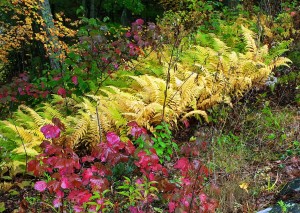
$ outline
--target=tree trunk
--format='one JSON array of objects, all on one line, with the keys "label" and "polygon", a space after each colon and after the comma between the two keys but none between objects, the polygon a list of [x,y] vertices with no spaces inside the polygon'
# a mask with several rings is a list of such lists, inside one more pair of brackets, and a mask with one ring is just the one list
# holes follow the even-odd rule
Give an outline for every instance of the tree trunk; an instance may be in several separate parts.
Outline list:
[{"label": "tree trunk", "polygon": [[84,17],[86,17],[87,13],[87,9],[86,0],[82,0],[81,5],[83,6],[84,10]]},{"label": "tree trunk", "polygon": [[49,0],[39,0],[39,3],[41,16],[44,22],[44,30],[48,39],[46,42],[46,47],[45,45],[46,52],[49,58],[50,64],[51,69],[59,69],[61,68],[60,64],[59,57],[62,53],[62,52],[58,37],[55,32],[55,27],[53,18],[50,7]]},{"label": "tree trunk", "polygon": [[95,0],[90,0],[90,18],[95,18]]}]

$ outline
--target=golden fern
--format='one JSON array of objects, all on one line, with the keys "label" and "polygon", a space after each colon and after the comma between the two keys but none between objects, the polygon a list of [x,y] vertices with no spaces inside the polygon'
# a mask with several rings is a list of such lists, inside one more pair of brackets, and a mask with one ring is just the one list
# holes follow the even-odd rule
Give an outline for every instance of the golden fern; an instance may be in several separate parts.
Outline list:
[{"label": "golden fern", "polygon": [[[170,68],[168,64],[171,50],[167,45],[164,54],[152,52],[148,59],[138,59],[143,62],[139,67],[145,74],[137,76],[123,76],[125,81],[131,82],[131,87],[122,89],[112,86],[101,87],[97,95],[89,95],[81,100],[75,96],[64,99],[58,96],[53,96],[52,102],[41,107],[38,112],[25,106],[21,106],[15,117],[21,136],[29,148],[34,148],[42,141],[39,129],[43,125],[51,122],[51,116],[58,117],[67,127],[65,134],[68,136],[68,141],[73,147],[77,147],[84,143],[94,145],[99,142],[100,134],[102,138],[106,132],[111,131],[118,133],[126,134],[127,130],[126,123],[132,120],[152,131],[154,126],[161,122],[164,110],[164,120],[176,126],[179,120],[183,120],[191,116],[201,117],[208,121],[206,110],[221,102],[231,105],[231,99],[242,95],[248,90],[255,86],[260,86],[267,78],[275,67],[288,64],[290,60],[283,57],[277,57],[270,63],[266,63],[265,59],[268,52],[267,46],[258,47],[254,38],[255,34],[242,26],[243,33],[247,48],[245,53],[238,53],[227,47],[225,43],[215,37],[212,47],[196,45],[184,49],[181,57],[177,63]],[[149,65],[152,65],[162,73],[158,75],[146,70],[150,69]],[[63,114],[66,107],[72,107],[73,115],[69,116]],[[14,125],[6,120],[5,125],[13,130]],[[166,77],[169,73],[170,80],[166,86]],[[20,123],[29,122],[28,127]],[[164,96],[167,87],[167,97]],[[158,55],[165,55],[165,59]]]}]

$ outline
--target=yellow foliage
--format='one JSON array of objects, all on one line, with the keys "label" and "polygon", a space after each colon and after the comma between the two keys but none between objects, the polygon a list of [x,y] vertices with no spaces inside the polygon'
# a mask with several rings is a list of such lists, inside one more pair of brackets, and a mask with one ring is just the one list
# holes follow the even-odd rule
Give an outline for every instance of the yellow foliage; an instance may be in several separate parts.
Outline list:
[{"label": "yellow foliage", "polygon": [[[40,14],[41,8],[39,1],[28,0],[26,1],[19,1],[11,0],[12,7],[3,8],[2,10],[7,11],[11,10],[15,14],[11,19],[17,20],[16,25],[13,25],[2,22],[0,22],[2,32],[0,35],[0,60],[5,63],[9,62],[8,61],[7,57],[10,51],[20,49],[23,45],[33,41],[39,41],[45,46],[46,50],[49,49],[55,50],[58,47],[54,47],[53,44],[48,44],[49,39],[46,32],[45,22]],[[55,23],[53,34],[61,38],[66,37],[74,37],[77,31],[66,27],[62,24],[63,18],[61,14],[56,14],[58,19]],[[59,41],[60,44],[65,52],[69,52],[67,46],[63,41]],[[39,33],[33,31],[32,26],[33,24],[37,24],[38,29],[41,29]],[[59,58],[62,59],[64,58],[63,51],[62,54]]]},{"label": "yellow foliage", "polygon": [[[132,82],[130,88],[121,89],[113,86],[102,87],[96,95],[87,95],[84,99],[64,98],[54,95],[52,104],[45,104],[38,112],[25,106],[21,106],[15,116],[17,123],[16,127],[12,122],[4,121],[5,125],[21,136],[31,154],[35,154],[36,147],[43,140],[43,136],[40,132],[40,127],[51,122],[52,117],[57,117],[65,124],[66,130],[65,134],[67,143],[76,148],[82,144],[89,146],[95,146],[107,131],[114,131],[124,137],[127,132],[127,123],[133,121],[153,132],[154,126],[160,123],[163,119],[174,127],[181,121],[193,116],[202,118],[208,122],[207,110],[217,104],[225,103],[232,107],[231,99],[241,96],[251,88],[262,86],[275,67],[283,65],[287,66],[290,60],[283,57],[276,57],[267,64],[265,59],[268,54],[268,46],[258,46],[253,38],[254,33],[242,26],[244,38],[247,45],[247,51],[243,53],[234,52],[223,42],[216,38],[213,47],[204,47],[196,44],[183,50],[182,56],[179,61],[170,66],[168,65],[169,58],[165,58],[160,61],[157,60],[159,53],[152,52],[150,58],[138,60],[147,67],[151,63],[161,71],[156,72],[149,72],[155,75],[145,74],[138,76],[123,76],[124,80]],[[63,116],[61,107],[66,106],[66,102],[74,111],[73,115]],[[171,55],[166,47],[164,55]],[[21,146],[14,151],[21,152]],[[146,60],[153,60],[147,64]],[[168,77],[170,82],[165,82]],[[29,126],[24,126],[25,122]],[[156,74],[161,72],[161,75]]]}]

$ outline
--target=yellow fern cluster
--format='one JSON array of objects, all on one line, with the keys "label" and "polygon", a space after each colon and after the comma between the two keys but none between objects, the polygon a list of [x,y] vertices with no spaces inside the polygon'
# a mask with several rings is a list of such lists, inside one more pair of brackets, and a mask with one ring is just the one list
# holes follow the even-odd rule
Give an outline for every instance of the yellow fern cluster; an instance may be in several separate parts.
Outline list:
[{"label": "yellow fern cluster", "polygon": [[[39,131],[40,127],[51,122],[52,117],[58,117],[66,127],[66,136],[61,143],[67,143],[75,148],[84,142],[93,145],[97,144],[106,132],[113,131],[125,137],[127,133],[127,122],[134,121],[152,131],[154,126],[163,120],[176,126],[179,120],[183,120],[191,116],[199,116],[207,121],[208,117],[206,113],[207,109],[219,103],[226,103],[230,105],[233,97],[241,96],[246,91],[254,87],[258,87],[263,84],[275,67],[287,64],[290,60],[283,57],[277,57],[267,63],[265,59],[268,54],[268,46],[259,47],[253,38],[255,34],[246,28],[242,27],[246,48],[245,53],[234,52],[223,42],[215,37],[212,47],[205,47],[197,44],[184,48],[182,53],[178,53],[177,60],[173,63],[168,63],[172,47],[166,46],[165,53],[152,53],[151,57],[138,60],[137,70],[145,69],[140,76],[123,76],[124,80],[132,82],[130,87],[121,89],[114,86],[103,86],[96,95],[88,95],[82,99],[74,98],[63,98],[55,95],[52,104],[45,104],[38,112],[25,106],[21,106],[15,114],[16,124],[4,120],[4,125],[14,131],[22,137],[28,152],[34,156],[38,151],[37,147],[44,138]],[[73,108],[73,114],[68,116],[62,114],[62,106],[67,106]],[[21,153],[23,150],[21,145],[15,151]],[[151,71],[152,67],[160,71]],[[145,74],[148,72],[156,75]],[[157,58],[161,58],[160,62]]]}]

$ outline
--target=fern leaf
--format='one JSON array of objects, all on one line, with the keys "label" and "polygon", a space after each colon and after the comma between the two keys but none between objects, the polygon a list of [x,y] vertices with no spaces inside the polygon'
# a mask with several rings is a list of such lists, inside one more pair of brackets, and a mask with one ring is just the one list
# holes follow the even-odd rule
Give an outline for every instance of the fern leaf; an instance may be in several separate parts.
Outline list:
[{"label": "fern leaf", "polygon": [[191,111],[185,114],[182,118],[182,120],[183,120],[189,117],[197,115],[201,115],[205,120],[207,123],[208,121],[208,116],[206,112],[202,110],[194,110],[192,111]]}]

